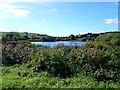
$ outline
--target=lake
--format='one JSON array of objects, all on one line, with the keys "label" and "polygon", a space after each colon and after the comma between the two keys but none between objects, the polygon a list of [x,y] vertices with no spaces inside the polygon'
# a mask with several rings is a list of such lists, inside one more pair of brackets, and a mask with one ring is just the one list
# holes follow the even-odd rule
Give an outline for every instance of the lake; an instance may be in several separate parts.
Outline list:
[{"label": "lake", "polygon": [[41,45],[53,47],[59,45],[72,46],[80,46],[84,44],[85,44],[85,42],[75,41],[58,41],[54,42],[31,42],[32,44]]}]

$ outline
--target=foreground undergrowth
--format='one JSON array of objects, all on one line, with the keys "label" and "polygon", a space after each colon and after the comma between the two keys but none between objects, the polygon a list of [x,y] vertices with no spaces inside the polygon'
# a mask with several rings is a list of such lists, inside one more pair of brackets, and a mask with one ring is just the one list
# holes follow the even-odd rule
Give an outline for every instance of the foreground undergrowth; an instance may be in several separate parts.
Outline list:
[{"label": "foreground undergrowth", "polygon": [[111,83],[100,81],[102,82],[97,82],[96,80],[92,78],[87,76],[83,76],[82,74],[77,74],[76,76],[69,78],[65,78],[55,77],[46,72],[37,73],[33,73],[31,69],[28,69],[23,66],[19,66],[15,65],[16,66],[7,67],[3,67],[2,78],[2,88],[120,88],[120,84],[118,83]]}]

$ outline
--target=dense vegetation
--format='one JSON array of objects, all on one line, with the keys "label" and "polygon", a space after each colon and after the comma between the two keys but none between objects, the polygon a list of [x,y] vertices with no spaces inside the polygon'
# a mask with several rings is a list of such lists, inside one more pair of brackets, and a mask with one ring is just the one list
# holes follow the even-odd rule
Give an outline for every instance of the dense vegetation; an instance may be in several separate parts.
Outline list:
[{"label": "dense vegetation", "polygon": [[81,46],[66,46],[62,45],[54,47],[50,47],[38,45],[33,45],[28,42],[20,42],[16,41],[10,42],[3,42],[2,53],[2,61],[3,67],[1,68],[2,70],[2,87],[5,88],[120,88],[120,33],[105,33],[107,34],[102,34],[95,38],[94,42],[87,42],[85,45]]}]

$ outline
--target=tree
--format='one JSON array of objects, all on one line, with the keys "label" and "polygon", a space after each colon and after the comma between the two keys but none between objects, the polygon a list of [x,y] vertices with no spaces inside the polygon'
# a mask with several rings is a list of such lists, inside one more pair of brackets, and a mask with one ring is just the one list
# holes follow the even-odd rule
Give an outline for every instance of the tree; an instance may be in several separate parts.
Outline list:
[{"label": "tree", "polygon": [[6,36],[8,39],[12,40],[16,40],[20,39],[20,34],[17,32],[9,32],[11,33],[7,33]]},{"label": "tree", "polygon": [[75,40],[75,36],[72,34],[69,36],[70,40]]}]

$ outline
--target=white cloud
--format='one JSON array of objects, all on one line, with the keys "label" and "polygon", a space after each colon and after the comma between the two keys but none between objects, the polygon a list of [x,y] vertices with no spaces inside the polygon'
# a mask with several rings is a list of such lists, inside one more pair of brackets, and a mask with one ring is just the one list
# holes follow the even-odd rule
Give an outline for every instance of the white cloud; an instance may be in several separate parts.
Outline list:
[{"label": "white cloud", "polygon": [[54,8],[50,10],[53,12],[56,12],[58,10]]},{"label": "white cloud", "polygon": [[27,16],[29,15],[27,14],[32,12],[27,10],[21,9],[10,9],[9,11],[15,15],[16,16]]},{"label": "white cloud", "polygon": [[6,3],[0,3],[0,10],[3,9],[16,8],[18,8],[16,6]]},{"label": "white cloud", "polygon": [[47,22],[47,19],[45,18],[44,17],[43,22]]},{"label": "white cloud", "polygon": [[25,9],[24,7],[13,5],[9,3],[0,3],[0,18],[5,18],[18,16],[22,16],[23,17],[28,16],[29,13],[31,13],[31,11]]},{"label": "white cloud", "polygon": [[116,3],[115,1],[115,5],[118,5],[116,6],[120,5],[120,3],[118,2]]},{"label": "white cloud", "polygon": [[117,5],[118,5],[118,3],[114,3]]},{"label": "white cloud", "polygon": [[105,23],[108,24],[114,23],[118,23],[118,19],[105,19]]},{"label": "white cloud", "polygon": [[50,10],[48,11],[50,12],[56,12],[58,10],[54,8]]}]

